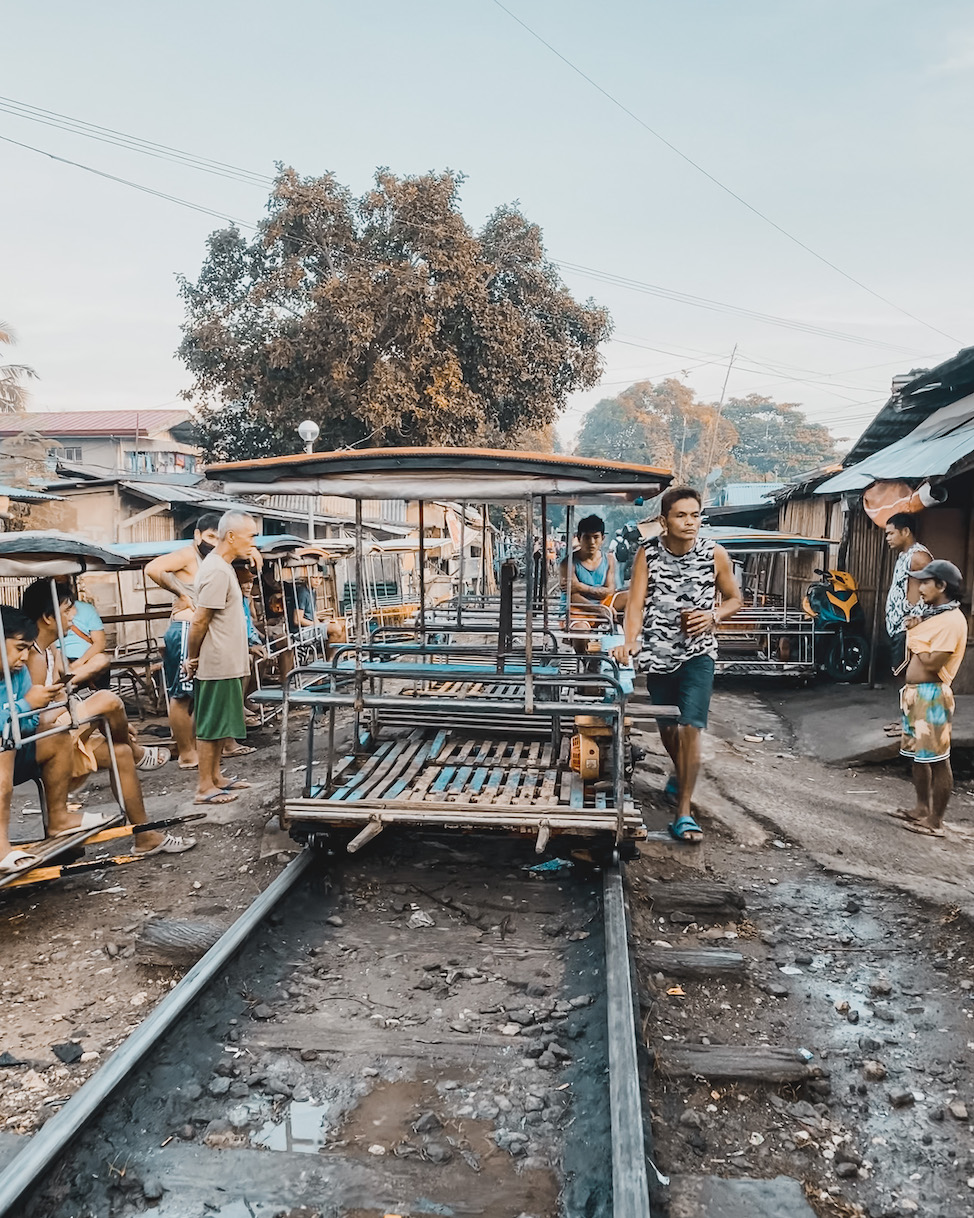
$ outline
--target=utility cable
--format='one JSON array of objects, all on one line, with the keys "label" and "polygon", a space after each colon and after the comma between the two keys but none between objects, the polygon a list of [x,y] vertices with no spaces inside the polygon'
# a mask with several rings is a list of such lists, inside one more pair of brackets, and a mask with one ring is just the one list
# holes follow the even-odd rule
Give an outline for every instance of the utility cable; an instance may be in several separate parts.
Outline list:
[{"label": "utility cable", "polygon": [[144,193],[172,202],[185,208],[253,230],[256,226],[230,216],[225,212],[217,211],[167,193],[106,172],[15,140],[7,136],[0,135],[0,140],[10,144],[33,152],[58,162],[78,168],[105,179],[128,186]]},{"label": "utility cable", "polygon": [[874,290],[804,242],[719,179],[669,140],[558,50],[540,34],[518,16],[500,0],[493,0],[494,4],[606,99],[695,170],[749,211],[813,257],[870,295],[908,318],[957,344],[961,341],[920,318]]},{"label": "utility cable", "polygon": [[[247,184],[268,188],[273,185],[273,178],[224,162],[204,157],[95,124],[0,96],[0,112],[42,124],[166,161]],[[764,322],[820,336],[899,350],[907,349],[777,316],[765,314],[723,302],[714,301],[565,261],[555,261],[560,268],[604,282],[713,311],[736,313]],[[223,214],[149,188],[127,179],[117,177],[5,137],[10,142],[134,188],[220,218],[227,218]],[[237,224],[256,232],[256,226],[236,220]],[[427,227],[415,221],[415,227]]]},{"label": "utility cable", "polygon": [[0,96],[0,112],[62,130],[126,149],[266,189],[274,183],[272,177],[145,139],[18,101]]}]

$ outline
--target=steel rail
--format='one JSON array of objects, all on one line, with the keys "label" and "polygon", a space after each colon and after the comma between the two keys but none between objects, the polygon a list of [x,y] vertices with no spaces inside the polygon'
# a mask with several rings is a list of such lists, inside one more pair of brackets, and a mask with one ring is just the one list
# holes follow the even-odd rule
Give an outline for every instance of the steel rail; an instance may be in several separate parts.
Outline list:
[{"label": "steel rail", "polygon": [[610,1106],[612,1155],[612,1218],[651,1218],[644,1138],[643,1115],[637,1056],[636,1027],[624,887],[620,869],[616,866],[605,869],[603,887]]},{"label": "steel rail", "polygon": [[312,859],[312,850],[306,849],[270,884],[153,1010],[143,1023],[119,1047],[106,1062],[42,1128],[16,1156],[0,1177],[0,1218],[17,1218],[24,1211],[18,1207],[24,1196],[56,1162],[72,1140],[137,1066],[141,1060],[208,985],[279,901],[304,874]]}]

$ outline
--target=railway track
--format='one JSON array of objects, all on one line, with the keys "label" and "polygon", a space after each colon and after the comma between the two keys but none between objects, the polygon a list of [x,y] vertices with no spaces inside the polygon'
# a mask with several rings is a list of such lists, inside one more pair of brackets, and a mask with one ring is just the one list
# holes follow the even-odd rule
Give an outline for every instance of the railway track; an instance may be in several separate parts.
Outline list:
[{"label": "railway track", "polygon": [[414,838],[389,832],[379,850],[329,868],[310,849],[301,853],[183,978],[128,1040],[31,1140],[0,1177],[0,1216],[27,1218],[119,1218],[148,1211],[162,1218],[269,1218],[277,1214],[359,1218],[481,1215],[485,1218],[650,1218],[623,876],[614,866],[602,872],[582,863],[538,873],[522,843],[496,838]]}]

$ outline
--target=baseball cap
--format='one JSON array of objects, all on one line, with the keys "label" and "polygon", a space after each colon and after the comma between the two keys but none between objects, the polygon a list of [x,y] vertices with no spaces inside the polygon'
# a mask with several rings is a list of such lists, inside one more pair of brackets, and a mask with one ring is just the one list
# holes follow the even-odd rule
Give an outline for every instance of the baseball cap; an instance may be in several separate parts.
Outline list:
[{"label": "baseball cap", "polygon": [[963,586],[963,577],[961,571],[952,563],[946,560],[935,559],[919,570],[909,572],[909,577],[915,579],[932,579],[946,584],[949,590],[959,593]]}]

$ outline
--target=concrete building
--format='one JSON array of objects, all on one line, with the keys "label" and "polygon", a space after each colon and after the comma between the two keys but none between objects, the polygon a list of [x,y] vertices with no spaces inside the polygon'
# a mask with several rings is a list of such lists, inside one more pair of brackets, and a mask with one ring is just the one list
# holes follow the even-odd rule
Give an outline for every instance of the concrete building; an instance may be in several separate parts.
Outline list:
[{"label": "concrete building", "polygon": [[30,451],[34,461],[43,452],[51,469],[57,466],[78,467],[103,475],[192,473],[197,470],[201,451],[192,441],[190,411],[183,409],[124,411],[70,411],[0,415],[0,454],[15,457]]}]

